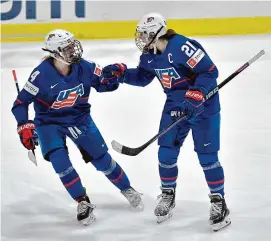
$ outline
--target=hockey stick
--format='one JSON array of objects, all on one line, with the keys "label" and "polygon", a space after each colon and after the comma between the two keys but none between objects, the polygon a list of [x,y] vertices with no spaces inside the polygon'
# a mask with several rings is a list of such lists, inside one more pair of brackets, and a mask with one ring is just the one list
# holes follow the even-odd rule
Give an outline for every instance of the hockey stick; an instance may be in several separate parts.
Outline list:
[{"label": "hockey stick", "polygon": [[[34,140],[32,140],[34,148],[32,150],[28,151],[28,157],[37,167],[37,161],[35,153],[35,145],[33,141]],[[12,72],[15,83],[18,94],[20,93],[19,85],[17,80],[16,71],[14,70],[12,70]]]},{"label": "hockey stick", "polygon": [[[157,134],[147,142],[141,146],[136,148],[132,148],[122,145],[121,144],[114,140],[111,143],[112,146],[114,150],[122,154],[132,156],[136,156],[146,148],[160,137],[166,133],[173,127],[186,118],[186,114],[182,114],[181,116],[177,118],[174,122]],[[265,50],[262,50],[237,70],[228,77],[216,87],[209,92],[205,97],[205,101],[213,97],[218,91],[220,89],[239,74],[249,66],[263,55],[265,54]]]}]

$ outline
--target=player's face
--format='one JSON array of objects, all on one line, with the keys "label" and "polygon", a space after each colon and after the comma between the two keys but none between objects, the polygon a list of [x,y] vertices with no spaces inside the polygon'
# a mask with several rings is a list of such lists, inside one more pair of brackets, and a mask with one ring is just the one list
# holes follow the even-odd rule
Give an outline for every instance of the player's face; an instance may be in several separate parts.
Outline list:
[{"label": "player's face", "polygon": [[83,51],[82,47],[79,41],[75,40],[75,41],[70,43],[70,44],[63,48],[62,48],[60,52],[61,56],[64,60],[66,62],[69,64],[75,63],[79,63],[80,59],[82,55]]},{"label": "player's face", "polygon": [[[155,44],[155,41],[153,41],[155,34],[151,32],[151,33],[148,34],[147,31],[141,31],[137,29],[137,30],[135,34],[135,41],[138,48],[143,52],[144,49],[147,45],[149,50],[153,48],[153,44]],[[150,45],[148,44],[153,43]]]}]

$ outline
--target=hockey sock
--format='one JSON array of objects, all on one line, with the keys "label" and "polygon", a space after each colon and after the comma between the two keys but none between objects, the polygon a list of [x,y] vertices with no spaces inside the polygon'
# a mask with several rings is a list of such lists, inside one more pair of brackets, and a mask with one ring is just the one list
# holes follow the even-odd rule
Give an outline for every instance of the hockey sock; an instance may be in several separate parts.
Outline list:
[{"label": "hockey sock", "polygon": [[161,182],[162,187],[165,188],[173,187],[174,189],[176,186],[176,182],[178,175],[177,159],[179,152],[176,148],[160,147],[158,156],[159,158],[159,171]]},{"label": "hockey sock", "polygon": [[177,163],[176,163],[169,165],[164,163],[160,161],[159,164],[159,171],[162,187],[166,188],[171,187],[176,187],[176,182],[178,175],[178,170]]},{"label": "hockey sock", "polygon": [[105,175],[116,187],[122,191],[127,189],[130,188],[130,183],[128,178],[125,172],[124,171],[117,162],[113,160],[109,153],[106,153],[106,154],[99,158],[91,161],[94,166],[95,166],[97,170],[102,171]]},{"label": "hockey sock", "polygon": [[85,195],[85,191],[84,187],[83,187],[79,176],[75,169],[73,167],[70,161],[67,150],[63,148],[62,148],[55,151],[50,154],[49,158],[56,172],[59,176],[64,186],[72,198],[76,200],[81,197]]},{"label": "hockey sock", "polygon": [[223,169],[219,161],[218,160],[218,156],[216,151],[215,153],[211,153],[205,154],[198,153],[198,157],[199,159],[205,175],[205,177],[211,193],[220,193],[223,197],[224,195],[224,174]]}]

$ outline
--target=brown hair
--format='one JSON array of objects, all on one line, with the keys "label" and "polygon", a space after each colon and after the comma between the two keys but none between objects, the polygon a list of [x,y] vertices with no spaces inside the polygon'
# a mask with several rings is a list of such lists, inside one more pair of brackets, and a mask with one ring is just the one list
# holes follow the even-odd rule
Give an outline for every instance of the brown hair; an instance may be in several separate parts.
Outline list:
[{"label": "brown hair", "polygon": [[49,54],[48,56],[46,56],[42,58],[42,63],[44,61],[52,58]]},{"label": "brown hair", "polygon": [[169,40],[170,39],[177,34],[173,29],[168,29],[165,35],[163,35],[158,39],[165,40]]}]

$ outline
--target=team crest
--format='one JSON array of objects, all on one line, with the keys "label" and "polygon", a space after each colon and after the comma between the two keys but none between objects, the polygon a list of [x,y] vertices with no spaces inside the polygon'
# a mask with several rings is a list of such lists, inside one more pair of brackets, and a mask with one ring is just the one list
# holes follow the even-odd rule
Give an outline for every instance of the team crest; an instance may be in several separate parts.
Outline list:
[{"label": "team crest", "polygon": [[84,90],[82,82],[81,84],[71,89],[61,91],[58,96],[56,101],[52,104],[51,108],[56,109],[60,109],[64,107],[72,107],[75,103],[78,98],[79,97],[84,95]]},{"label": "team crest", "polygon": [[49,35],[47,40],[49,41],[51,39],[55,37],[55,34],[51,34]]},{"label": "team crest", "polygon": [[173,79],[176,80],[181,78],[175,69],[176,68],[171,67],[170,68],[164,69],[155,69],[156,74],[164,88],[168,88],[170,89],[172,85],[172,81]]},{"label": "team crest", "polygon": [[148,17],[147,19],[147,23],[152,22],[154,19],[154,17]]}]

